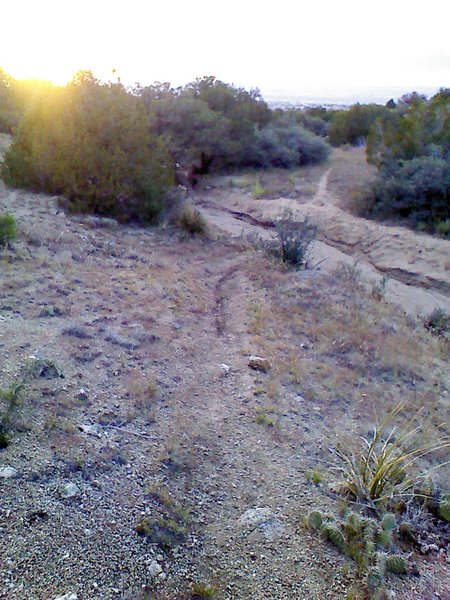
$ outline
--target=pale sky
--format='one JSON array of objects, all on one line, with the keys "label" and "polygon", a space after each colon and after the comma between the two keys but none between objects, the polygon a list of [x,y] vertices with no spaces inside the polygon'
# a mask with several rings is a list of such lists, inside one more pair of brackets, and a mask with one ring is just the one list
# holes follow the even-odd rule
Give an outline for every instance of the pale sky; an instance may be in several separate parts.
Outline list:
[{"label": "pale sky", "polygon": [[77,69],[91,69],[99,79],[110,79],[115,68],[123,82],[149,84],[159,80],[181,85],[193,80],[198,76],[211,75],[246,88],[258,87],[265,93],[278,91],[307,94],[330,93],[343,94],[346,90],[386,87],[412,89],[450,87],[450,2],[442,0],[371,0],[279,0],[268,2],[261,0],[176,0],[162,2],[148,0],[10,0],[1,5],[0,50],[0,66],[17,78],[37,77],[65,84]]}]

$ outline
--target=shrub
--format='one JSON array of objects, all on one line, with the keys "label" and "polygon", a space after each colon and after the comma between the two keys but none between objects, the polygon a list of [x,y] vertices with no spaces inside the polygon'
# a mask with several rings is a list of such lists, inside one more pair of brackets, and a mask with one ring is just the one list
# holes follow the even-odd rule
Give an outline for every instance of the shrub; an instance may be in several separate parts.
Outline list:
[{"label": "shrub", "polygon": [[399,215],[407,218],[415,223],[424,222],[432,228],[435,222],[450,220],[450,163],[442,158],[430,157],[421,157],[401,162],[396,162],[380,169],[380,176],[373,185],[374,199],[373,213],[386,215]]},{"label": "shrub", "polygon": [[9,444],[11,434],[14,428],[17,415],[23,400],[24,383],[22,380],[11,384],[8,388],[0,389],[0,448],[6,448]]},{"label": "shrub", "polygon": [[260,178],[258,177],[255,183],[255,185],[252,191],[252,197],[256,199],[262,198],[267,192],[266,188],[262,185]]},{"label": "shrub", "polygon": [[276,235],[275,239],[265,242],[261,242],[262,247],[268,255],[273,256],[283,263],[296,269],[308,268],[308,262],[313,242],[316,238],[317,227],[309,223],[307,219],[302,222],[296,222],[291,219],[291,213],[285,212],[282,218],[275,222],[275,227]]},{"label": "shrub", "polygon": [[304,128],[310,131],[316,135],[322,137],[327,137],[329,130],[329,126],[328,122],[317,116],[313,116],[306,113],[301,113],[300,122]]},{"label": "shrub", "polygon": [[379,425],[375,426],[371,436],[359,438],[358,442],[351,444],[338,444],[334,451],[341,463],[338,468],[344,479],[339,492],[369,507],[376,515],[385,507],[391,505],[405,496],[412,493],[419,478],[410,472],[411,467],[420,459],[429,454],[441,449],[450,447],[450,441],[448,437],[420,445],[414,444],[416,435],[420,429],[420,412],[401,428],[394,426],[394,420],[405,407],[404,403],[398,403]]},{"label": "shrub", "polygon": [[199,583],[195,583],[192,587],[192,597],[191,595],[192,600],[204,600],[209,598],[213,598],[216,594],[215,588],[208,584]]},{"label": "shrub", "polygon": [[73,210],[114,216],[124,221],[135,219],[145,222],[151,221],[161,211],[166,191],[173,180],[171,162],[162,140],[150,136],[145,112],[139,100],[130,94],[119,84],[102,85],[88,73],[79,73],[66,88],[52,90],[45,97],[39,97],[21,121],[12,144],[6,153],[2,167],[2,176],[8,184],[66,196]]},{"label": "shrub", "polygon": [[408,219],[410,223],[421,229],[426,229],[444,236],[449,235],[450,209],[450,121],[448,117],[450,106],[450,89],[443,89],[428,101],[415,92],[403,98],[396,109],[390,110],[379,118],[374,125],[367,139],[367,160],[379,168],[379,177],[373,186],[374,198],[373,215],[396,215]]},{"label": "shrub", "polygon": [[329,141],[334,146],[340,146],[345,144],[358,145],[364,142],[376,120],[381,116],[388,112],[387,108],[375,104],[365,105],[356,104],[347,110],[339,111],[335,113],[332,119],[329,131]]},{"label": "shrub", "polygon": [[257,166],[266,167],[271,166],[285,168],[291,168],[298,165],[315,164],[323,162],[328,158],[331,149],[324,140],[296,124],[291,122],[280,122],[271,124],[257,132],[254,162]]},{"label": "shrub", "polygon": [[450,332],[450,317],[443,309],[437,308],[426,318],[425,323],[425,328],[429,330],[432,333],[438,336],[444,336]]},{"label": "shrub", "polygon": [[192,204],[188,203],[181,208],[177,221],[178,227],[183,231],[191,235],[206,235],[208,229],[206,221],[198,209],[196,209]]},{"label": "shrub", "polygon": [[16,222],[13,215],[8,213],[0,214],[0,246],[5,246],[9,245],[16,239],[17,235],[17,231]]}]

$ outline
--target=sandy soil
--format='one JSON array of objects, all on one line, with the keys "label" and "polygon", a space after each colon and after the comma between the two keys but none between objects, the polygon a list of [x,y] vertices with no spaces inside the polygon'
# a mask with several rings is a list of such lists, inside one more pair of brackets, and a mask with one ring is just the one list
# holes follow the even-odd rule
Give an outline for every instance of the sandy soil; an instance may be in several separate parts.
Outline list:
[{"label": "sandy soil", "polygon": [[246,235],[261,235],[263,229],[254,224],[243,222],[222,210],[226,208],[251,215],[257,222],[278,219],[286,209],[291,212],[294,219],[303,220],[307,218],[318,227],[318,240],[312,254],[313,262],[320,263],[321,270],[333,273],[340,262],[357,265],[363,277],[376,283],[384,277],[388,278],[385,292],[386,298],[400,304],[407,313],[426,315],[438,307],[450,312],[450,242],[397,226],[390,226],[354,216],[340,208],[342,202],[334,192],[328,189],[329,176],[343,177],[339,170],[347,169],[347,163],[338,159],[333,160],[333,166],[325,170],[317,180],[315,193],[309,198],[300,193],[295,199],[282,197],[267,199],[253,198],[251,193],[227,189],[226,185],[218,178],[209,183],[209,189],[201,191],[197,196],[201,209],[210,221],[233,236]]}]

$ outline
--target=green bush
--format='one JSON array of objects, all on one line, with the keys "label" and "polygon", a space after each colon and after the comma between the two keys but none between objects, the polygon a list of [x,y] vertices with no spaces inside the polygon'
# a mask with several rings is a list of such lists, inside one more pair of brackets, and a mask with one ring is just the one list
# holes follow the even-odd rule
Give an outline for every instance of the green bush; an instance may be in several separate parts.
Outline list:
[{"label": "green bush", "polygon": [[19,409],[20,409],[23,399],[24,385],[24,381],[18,381],[11,384],[8,388],[0,389],[0,449],[5,448],[9,445],[10,438],[15,426]]},{"label": "green bush", "polygon": [[6,246],[10,244],[16,239],[17,235],[17,231],[16,222],[13,215],[8,213],[0,214],[0,246]]},{"label": "green bush", "polygon": [[372,127],[377,119],[390,111],[386,108],[375,104],[364,105],[356,104],[347,110],[337,111],[333,116],[329,130],[329,141],[334,146],[340,146],[345,144],[358,145],[364,143]]},{"label": "green bush", "polygon": [[65,196],[73,210],[114,216],[124,221],[132,220],[151,221],[161,211],[166,193],[173,180],[171,161],[162,140],[149,135],[146,115],[141,102],[118,84],[102,85],[88,73],[79,73],[66,88],[54,89],[48,94],[37,99],[20,123],[13,142],[5,155],[2,170],[3,179],[10,185],[35,189]]},{"label": "green bush", "polygon": [[443,309],[437,308],[426,318],[425,323],[425,328],[435,335],[440,336],[444,336],[450,333],[450,315],[446,313]]},{"label": "green bush", "polygon": [[283,214],[282,218],[275,222],[275,228],[276,234],[275,239],[267,241],[260,242],[266,254],[275,258],[286,265],[298,270],[304,268],[308,268],[308,261],[313,241],[316,239],[317,227],[313,225],[306,219],[302,222],[293,221],[291,213],[287,211]]},{"label": "green bush", "polygon": [[294,123],[281,121],[269,125],[257,132],[254,162],[257,166],[266,167],[275,166],[273,167],[290,168],[300,165],[323,163],[329,156],[330,148],[324,140],[309,131]]},{"label": "green bush", "polygon": [[450,162],[441,158],[425,156],[404,161],[393,163],[386,167],[380,169],[379,177],[373,185],[374,200],[373,213],[381,215],[398,215],[408,219],[414,223],[424,222],[432,230],[438,222],[444,222],[450,219]]},{"label": "green bush", "polygon": [[400,216],[416,227],[434,232],[445,237],[449,235],[450,211],[450,89],[443,89],[428,101],[424,97],[414,93],[404,97],[396,108],[388,111],[378,119],[372,128],[367,141],[367,160],[379,168],[379,178],[373,185],[374,201],[372,213],[376,215]]},{"label": "green bush", "polygon": [[137,90],[145,106],[151,130],[154,134],[164,136],[174,162],[178,162],[192,175],[208,173],[211,169],[218,171],[231,167],[253,164],[253,150],[255,143],[255,130],[265,126],[271,119],[270,111],[257,90],[246,91],[218,80],[213,77],[204,77],[176,90],[172,89],[169,84],[158,84]]},{"label": "green bush", "polygon": [[0,66],[0,132],[7,133],[12,133],[13,126],[16,124],[16,118],[14,90],[14,81]]}]

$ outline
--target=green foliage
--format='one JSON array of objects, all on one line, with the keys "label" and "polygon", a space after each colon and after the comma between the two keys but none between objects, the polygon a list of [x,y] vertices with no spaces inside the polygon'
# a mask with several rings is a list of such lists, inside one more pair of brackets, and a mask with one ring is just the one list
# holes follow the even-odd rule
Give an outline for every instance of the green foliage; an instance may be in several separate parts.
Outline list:
[{"label": "green foliage", "polygon": [[308,469],[305,473],[307,480],[316,485],[322,482],[323,478],[322,473],[316,469]]},{"label": "green foliage", "polygon": [[156,544],[162,549],[168,551],[172,549],[186,540],[186,528],[180,523],[173,519],[164,517],[156,518],[147,517],[140,520],[136,525],[135,529],[138,534],[149,539],[150,542]]},{"label": "green foliage", "polygon": [[438,514],[440,518],[448,522],[450,522],[450,494],[446,494],[440,499],[438,509]]},{"label": "green foliage", "polygon": [[397,215],[407,218],[414,223],[424,222],[432,228],[436,222],[444,222],[450,218],[450,162],[442,158],[427,156],[423,156],[408,160],[402,163],[395,163],[380,169],[378,180],[374,183],[373,188],[375,199],[373,213],[381,215]]},{"label": "green foliage", "polygon": [[16,419],[23,400],[23,396],[25,385],[23,380],[11,383],[7,388],[0,389],[0,449],[5,448],[9,445],[10,438],[15,426]]},{"label": "green foliage", "polygon": [[258,177],[255,183],[255,185],[252,191],[252,196],[253,198],[258,199],[264,196],[267,192],[266,188],[262,185],[259,177]]},{"label": "green foliage", "polygon": [[425,328],[435,335],[440,336],[444,336],[450,333],[450,316],[443,309],[437,308],[425,319]]},{"label": "green foliage", "polygon": [[337,445],[335,453],[341,462],[339,469],[345,478],[340,490],[353,499],[369,507],[377,514],[386,505],[393,504],[405,495],[412,493],[418,479],[409,471],[417,460],[435,451],[450,447],[450,441],[448,437],[425,444],[416,444],[416,435],[420,429],[420,412],[400,428],[394,425],[394,420],[404,408],[404,403],[398,403],[379,425],[375,426],[372,435],[366,438],[362,437],[355,443]]},{"label": "green foliage", "polygon": [[253,164],[266,168],[271,166],[285,168],[290,168],[300,165],[323,163],[328,157],[330,152],[330,147],[323,139],[291,121],[283,119],[273,123],[256,132],[256,138],[255,155],[253,159]]},{"label": "green foliage", "polygon": [[[328,157],[329,146],[320,138],[300,125],[296,115],[272,115],[257,89],[248,91],[224,83],[212,77],[204,77],[174,91],[168,84],[159,84],[138,90],[147,111],[150,126],[155,135],[163,136],[174,160],[182,165],[192,175],[207,173],[210,169],[219,170],[243,166],[279,166],[285,168],[301,164],[321,162]],[[304,115],[303,121],[310,129],[323,131],[323,121],[316,117]]]},{"label": "green foliage", "polygon": [[405,559],[401,556],[397,555],[391,555],[386,557],[386,571],[397,574],[406,574],[406,563]]},{"label": "green foliage", "polygon": [[386,573],[404,574],[407,570],[406,561],[402,556],[390,553],[390,549],[395,547],[393,543],[393,536],[397,523],[394,516],[390,514],[386,514],[381,522],[354,512],[347,513],[345,520],[338,520],[332,517],[323,517],[319,512],[315,511],[309,514],[307,518],[307,527],[313,531],[319,531],[321,536],[328,541],[357,564],[359,574],[365,582],[365,586],[370,598],[375,599],[384,587]]},{"label": "green foliage", "polygon": [[181,163],[192,175],[206,173],[212,168],[218,170],[252,163],[255,143],[255,130],[266,125],[271,117],[270,111],[257,90],[246,91],[241,88],[226,84],[212,77],[205,77],[175,90],[168,84],[156,84],[137,91],[145,106],[151,131],[156,135],[163,137],[175,162]]},{"label": "green foliage", "polygon": [[369,162],[376,165],[379,170],[379,179],[373,184],[374,200],[373,213],[379,215],[398,215],[409,220],[412,224],[419,225],[443,235],[448,235],[448,228],[446,224],[450,218],[450,89],[443,89],[428,101],[424,97],[414,93],[403,98],[396,109],[387,111],[374,125],[367,140],[367,157]]},{"label": "green foliage", "polygon": [[14,96],[14,89],[13,87],[14,81],[0,66],[0,132],[7,133],[11,133],[16,121],[15,117]]},{"label": "green foliage", "polygon": [[142,104],[119,84],[102,85],[88,73],[82,72],[65,88],[55,89],[45,97],[40,97],[23,117],[11,146],[5,155],[1,174],[8,184],[64,195],[68,199],[73,210],[114,216],[125,221],[135,219],[145,222],[151,221],[162,208],[165,193],[173,179],[170,160],[162,140],[149,135],[147,120]]},{"label": "green foliage", "polygon": [[0,246],[5,246],[9,245],[16,239],[17,235],[17,231],[16,222],[14,216],[9,213],[0,214]]},{"label": "green foliage", "polygon": [[321,513],[317,511],[313,511],[308,514],[307,519],[307,525],[309,529],[316,531],[320,530],[321,527],[323,523],[323,519]]},{"label": "green foliage", "polygon": [[192,587],[192,597],[191,595],[192,600],[202,600],[212,598],[217,594],[215,588],[208,584],[199,583],[195,583]]},{"label": "green foliage", "polygon": [[346,144],[350,144],[355,146],[364,143],[372,127],[377,119],[388,112],[388,109],[382,106],[374,104],[364,105],[356,104],[347,110],[337,111],[333,116],[329,131],[329,141],[334,146],[338,146]]},{"label": "green foliage", "polygon": [[434,223],[434,229],[436,234],[441,237],[446,238],[450,238],[450,219],[445,219],[447,220],[439,220]]}]

